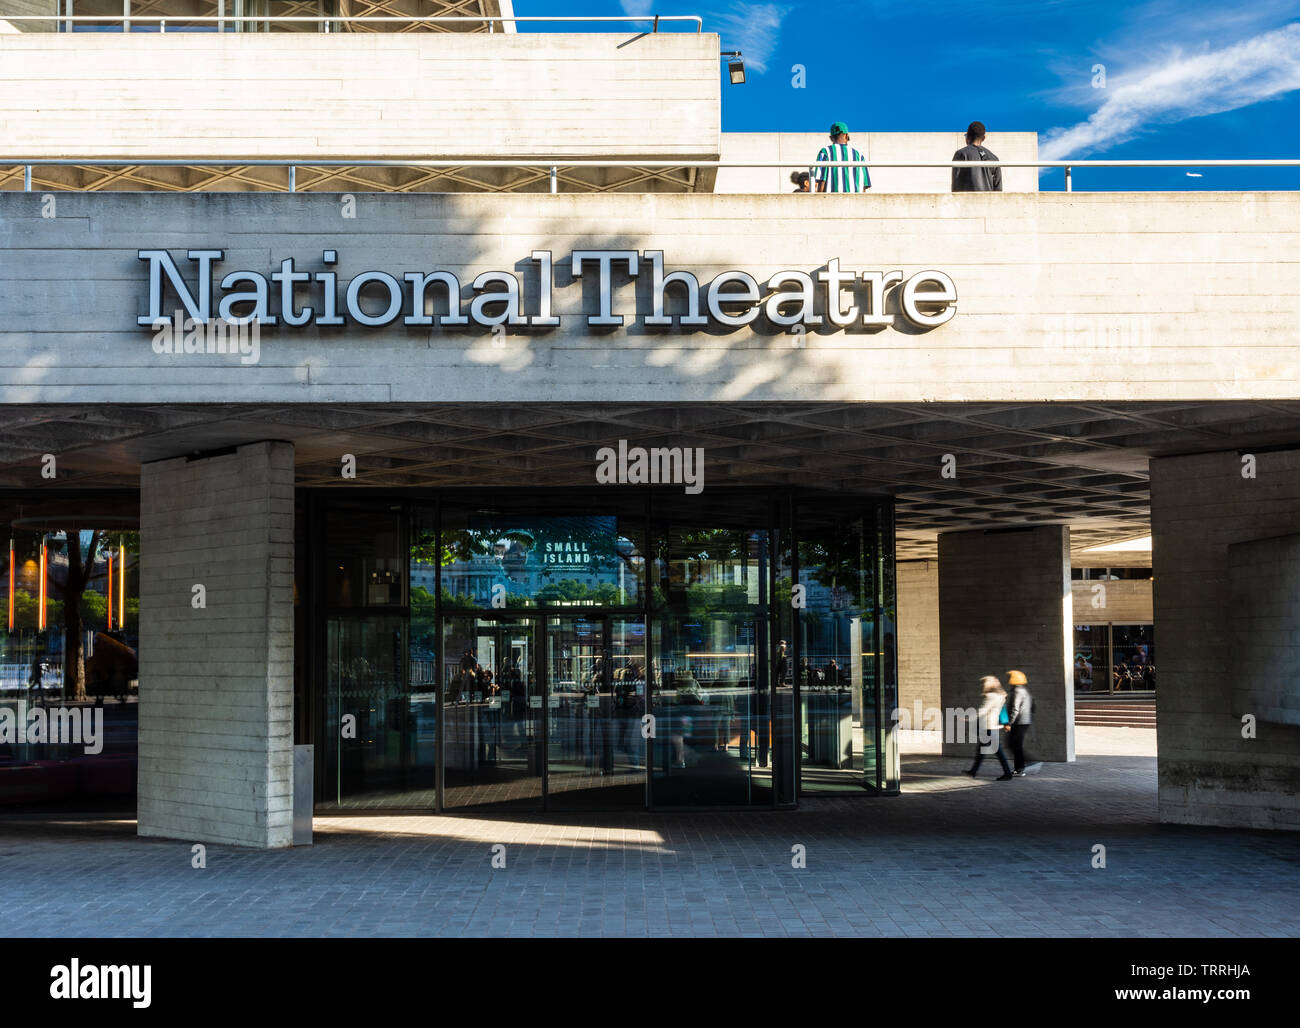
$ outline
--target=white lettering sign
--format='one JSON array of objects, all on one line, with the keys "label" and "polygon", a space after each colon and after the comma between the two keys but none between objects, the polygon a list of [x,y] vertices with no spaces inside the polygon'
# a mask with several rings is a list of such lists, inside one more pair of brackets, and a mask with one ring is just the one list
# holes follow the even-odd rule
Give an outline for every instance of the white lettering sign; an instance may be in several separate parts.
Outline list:
[{"label": "white lettering sign", "polygon": [[[185,250],[189,268],[183,268],[168,249],[140,249],[137,257],[149,265],[147,311],[136,319],[139,325],[154,328],[180,310],[189,322],[203,326],[215,316],[228,324],[295,327],[356,325],[379,328],[399,322],[405,326],[552,329],[562,322],[554,312],[555,264],[550,251],[532,251],[529,260],[535,267],[538,285],[535,296],[526,296],[520,274],[488,270],[474,278],[465,297],[459,276],[447,270],[400,272],[360,268],[346,278],[337,270],[339,251],[323,250],[318,269],[299,269],[293,257],[284,257],[273,271],[233,270],[216,280],[215,266],[225,261],[223,249]],[[954,318],[957,304],[957,289],[949,275],[933,269],[914,272],[841,269],[839,257],[828,260],[820,270],[782,269],[762,280],[740,269],[724,271],[704,284],[691,271],[665,271],[663,250],[574,250],[568,264],[574,280],[589,279],[595,313],[581,315],[588,326],[601,329],[625,328],[631,322],[653,327],[738,329],[762,320],[779,329],[831,326],[829,330],[891,326],[909,331],[934,329]],[[618,310],[617,276],[630,281],[646,277],[646,309],[633,290],[630,309]],[[680,313],[667,311],[670,297],[678,303]]]}]

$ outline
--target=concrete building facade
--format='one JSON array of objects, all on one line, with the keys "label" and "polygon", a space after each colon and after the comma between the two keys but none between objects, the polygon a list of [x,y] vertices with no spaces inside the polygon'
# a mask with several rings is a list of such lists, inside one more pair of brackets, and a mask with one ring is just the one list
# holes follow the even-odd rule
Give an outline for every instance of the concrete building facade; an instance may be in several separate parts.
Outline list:
[{"label": "concrete building facade", "polygon": [[[1008,170],[1006,193],[950,194],[944,173],[881,169],[867,195],[790,195],[784,176],[815,159],[818,133],[731,136],[721,131],[719,38],[707,32],[506,33],[484,4],[478,31],[348,32],[82,33],[22,20],[30,5],[0,3],[7,155],[0,154],[0,409],[8,440],[0,469],[16,565],[55,550],[116,546],[116,614],[66,611],[83,596],[75,568],[34,601],[11,582],[10,664],[75,661],[69,640],[89,631],[86,683],[124,691],[104,709],[138,728],[134,798],[141,834],[273,847],[291,842],[294,745],[314,745],[316,801],[344,808],[788,805],[820,787],[898,794],[898,708],[968,708],[984,675],[1024,669],[1035,695],[1034,755],[1072,761],[1077,624],[1153,624],[1159,637],[1161,818],[1179,823],[1300,827],[1294,648],[1300,369],[1293,337],[1300,315],[1300,203],[1294,193],[1047,193],[1032,169]],[[1079,620],[1098,545],[1154,536],[1153,580],[1114,580],[1107,617]],[[865,124],[854,142],[870,161],[946,160],[958,143],[952,133],[874,133]],[[96,768],[23,742],[2,782],[96,781]],[[1033,133],[990,138],[1007,160],[1037,157]],[[114,643],[138,651],[138,674],[99,671]],[[772,169],[715,168],[717,160],[776,162]],[[472,571],[487,592],[451,587]],[[85,82],[111,85],[86,104]],[[1237,483],[1246,456],[1258,477]]]}]

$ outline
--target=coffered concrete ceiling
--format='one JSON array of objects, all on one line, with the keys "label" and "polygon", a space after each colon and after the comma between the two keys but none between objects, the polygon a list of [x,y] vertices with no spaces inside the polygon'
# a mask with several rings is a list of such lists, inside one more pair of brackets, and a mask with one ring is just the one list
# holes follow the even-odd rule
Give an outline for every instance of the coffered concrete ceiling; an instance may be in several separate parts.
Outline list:
[{"label": "coffered concrete ceiling", "polygon": [[[299,485],[329,487],[591,486],[595,483],[596,450],[624,439],[630,446],[703,447],[706,489],[740,485],[792,485],[829,490],[893,495],[897,500],[900,560],[933,557],[938,532],[1044,522],[1070,524],[1075,555],[1088,547],[1140,536],[1149,532],[1147,460],[1153,456],[1222,450],[1300,447],[1300,401],[1267,402],[850,405],[833,403],[675,404],[237,405],[6,406],[0,409],[0,488],[26,491],[50,488],[39,474],[42,454],[58,455],[58,488],[135,488],[141,462],[273,437],[295,443]],[[341,456],[357,456],[356,482],[340,480]]]}]

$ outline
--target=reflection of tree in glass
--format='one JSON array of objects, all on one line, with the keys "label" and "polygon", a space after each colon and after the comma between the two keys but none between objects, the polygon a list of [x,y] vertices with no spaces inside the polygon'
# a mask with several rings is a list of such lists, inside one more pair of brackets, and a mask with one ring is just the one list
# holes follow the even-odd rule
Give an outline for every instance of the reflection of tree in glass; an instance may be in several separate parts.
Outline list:
[{"label": "reflection of tree in glass", "polygon": [[440,549],[434,532],[425,528],[412,538],[411,562],[429,564],[439,562],[443,567],[481,557],[497,556],[498,543],[512,544],[529,553],[544,539],[557,537],[583,546],[599,566],[621,562],[631,570],[639,554],[633,541],[617,533],[614,518],[606,516],[541,517],[536,528],[505,527],[490,525],[444,528]]},{"label": "reflection of tree in glass", "polygon": [[611,583],[601,583],[594,586],[570,578],[556,582],[552,582],[538,591],[536,598],[538,602],[553,603],[562,601],[571,602],[585,602],[594,605],[613,606],[618,605],[619,593],[617,586]]},{"label": "reflection of tree in glass", "polygon": [[842,588],[849,591],[849,602],[854,608],[865,609],[871,607],[870,568],[871,555],[860,522],[837,522],[834,527],[822,529],[815,535],[799,539],[800,578],[831,589]]}]

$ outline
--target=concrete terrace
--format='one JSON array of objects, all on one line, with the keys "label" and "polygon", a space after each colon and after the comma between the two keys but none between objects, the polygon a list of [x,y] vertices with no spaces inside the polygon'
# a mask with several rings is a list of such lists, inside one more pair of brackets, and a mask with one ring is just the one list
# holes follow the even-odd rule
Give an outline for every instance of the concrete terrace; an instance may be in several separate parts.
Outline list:
[{"label": "concrete terrace", "polygon": [[[999,784],[987,762],[976,783],[959,774],[966,760],[918,752],[904,759],[905,795],[892,800],[859,796],[808,798],[797,813],[726,812],[514,817],[317,817],[315,846],[290,851],[208,846],[206,870],[191,869],[189,843],[136,838],[134,822],[0,820],[0,874],[17,886],[6,894],[6,923],[14,935],[63,936],[1030,936],[1295,936],[1300,929],[1300,835],[1158,825],[1153,731],[1081,728],[1078,763],[1048,765],[1025,779]],[[491,846],[506,845],[507,868],[491,869]],[[807,869],[791,868],[791,846],[807,847]],[[1092,847],[1106,846],[1107,869],[1092,869]]]}]

